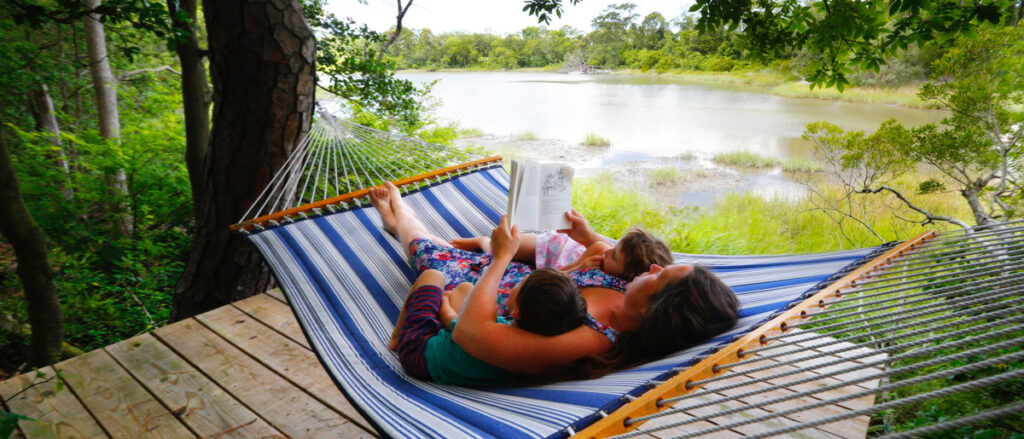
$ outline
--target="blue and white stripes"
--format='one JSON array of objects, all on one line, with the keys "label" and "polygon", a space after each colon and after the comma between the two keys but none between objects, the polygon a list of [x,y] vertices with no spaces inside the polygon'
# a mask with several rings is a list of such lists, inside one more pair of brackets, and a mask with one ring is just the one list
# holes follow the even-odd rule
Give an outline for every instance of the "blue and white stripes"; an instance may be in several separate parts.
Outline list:
[{"label": "blue and white stripes", "polygon": [[[812,255],[755,257],[676,255],[677,262],[698,262],[709,266],[736,290],[742,306],[740,323],[734,330],[707,343],[635,369],[592,380],[560,383],[538,387],[475,389],[439,385],[404,376],[396,354],[387,349],[391,329],[416,273],[408,265],[408,256],[395,239],[382,232],[380,219],[373,207],[365,206],[283,225],[248,235],[269,263],[322,363],[345,393],[383,434],[396,437],[476,437],[523,438],[564,436],[567,425],[577,430],[594,420],[597,410],[614,410],[628,393],[638,394],[648,382],[730,340],[734,335],[751,329],[837,271],[871,253],[871,249]],[[506,206],[508,176],[500,167],[490,167],[405,195],[406,200],[431,232],[443,237],[488,235]]]}]

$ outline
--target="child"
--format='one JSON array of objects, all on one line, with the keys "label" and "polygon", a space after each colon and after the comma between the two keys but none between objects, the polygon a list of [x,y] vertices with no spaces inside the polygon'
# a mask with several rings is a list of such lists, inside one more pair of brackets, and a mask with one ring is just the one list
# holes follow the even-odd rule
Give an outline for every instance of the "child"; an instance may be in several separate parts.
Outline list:
[{"label": "child", "polygon": [[[414,283],[391,337],[390,348],[397,351],[403,368],[409,375],[443,384],[470,386],[483,386],[509,383],[515,374],[474,358],[452,340],[457,315],[450,302],[450,292],[442,292],[441,288],[445,283],[444,275],[436,270],[425,270]],[[512,320],[497,316],[497,322],[516,326],[524,330],[543,335],[559,335],[582,325],[587,315],[586,303],[575,284],[566,274],[552,269],[541,269],[532,273],[511,291],[508,301]],[[473,284],[463,283],[455,288],[471,289]]]},{"label": "child", "polygon": [[[587,246],[575,240],[565,233],[552,231],[531,236],[524,234],[522,248],[528,251],[530,242],[534,242],[534,249],[532,253],[533,260],[522,261],[532,263],[538,268],[552,268],[567,272],[584,269],[595,268],[624,280],[629,281],[648,270],[653,263],[662,266],[672,265],[673,260],[671,252],[666,244],[661,240],[640,229],[631,229],[613,246],[602,239],[595,239]],[[490,241],[486,236],[466,239],[456,238],[450,243],[457,248],[468,250],[480,249],[489,252]]]}]

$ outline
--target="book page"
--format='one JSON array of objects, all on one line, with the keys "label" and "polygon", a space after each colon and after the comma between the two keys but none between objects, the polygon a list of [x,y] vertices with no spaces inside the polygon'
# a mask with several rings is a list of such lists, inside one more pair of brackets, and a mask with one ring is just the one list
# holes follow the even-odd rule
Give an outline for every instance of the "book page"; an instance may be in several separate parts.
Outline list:
[{"label": "book page", "polygon": [[511,160],[510,164],[507,208],[506,212],[509,224],[516,224],[515,219],[516,218],[515,211],[516,204],[515,201],[518,194],[517,184],[519,179],[520,166],[517,160]]},{"label": "book page", "polygon": [[565,213],[572,209],[572,195],[571,182],[574,171],[571,167],[560,164],[544,164],[539,167],[534,181],[539,185],[538,191],[537,226],[542,230],[554,230],[571,228],[571,223],[565,218]]},{"label": "book page", "polygon": [[519,164],[515,199],[513,200],[515,213],[515,220],[510,224],[518,224],[521,231],[538,230],[539,202],[541,185],[540,178],[540,165],[532,161],[526,161]]}]

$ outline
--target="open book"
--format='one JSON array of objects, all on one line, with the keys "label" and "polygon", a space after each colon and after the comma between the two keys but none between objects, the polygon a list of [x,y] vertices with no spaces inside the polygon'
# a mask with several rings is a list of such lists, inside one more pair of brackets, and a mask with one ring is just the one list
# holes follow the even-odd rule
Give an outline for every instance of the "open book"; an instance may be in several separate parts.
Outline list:
[{"label": "open book", "polygon": [[571,181],[574,169],[566,165],[553,163],[549,164],[541,163],[528,160],[524,161],[511,160],[508,211],[509,225],[519,225],[520,230],[529,231],[567,229],[572,226],[564,214],[572,208]]}]

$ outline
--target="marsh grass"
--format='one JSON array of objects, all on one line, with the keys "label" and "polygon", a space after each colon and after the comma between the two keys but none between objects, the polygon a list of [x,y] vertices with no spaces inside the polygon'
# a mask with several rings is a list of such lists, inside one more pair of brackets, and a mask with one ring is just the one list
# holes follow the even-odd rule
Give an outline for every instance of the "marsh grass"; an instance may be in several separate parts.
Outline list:
[{"label": "marsh grass", "polygon": [[785,160],[781,164],[783,171],[793,173],[810,173],[821,172],[824,168],[822,164],[813,160],[799,157],[790,157]]},{"label": "marsh grass", "polygon": [[529,130],[525,130],[520,132],[513,135],[516,140],[527,141],[537,140],[538,138],[535,133]]},{"label": "marsh grass", "polygon": [[918,108],[939,108],[938,103],[923,101],[917,96],[918,86],[905,86],[897,88],[885,87],[849,87],[840,92],[834,88],[816,88],[812,91],[807,83],[799,82],[789,82],[772,87],[771,93],[781,96],[799,98],[810,98],[853,102],[883,104],[892,104]]},{"label": "marsh grass", "polygon": [[719,164],[733,166],[753,168],[761,168],[772,167],[780,165],[780,161],[773,158],[746,151],[740,151],[736,152],[722,153],[717,154],[713,157],[713,161]]},{"label": "marsh grass", "polygon": [[459,138],[466,138],[481,137],[485,135],[485,134],[481,129],[477,128],[461,128],[456,131]]},{"label": "marsh grass", "polygon": [[723,72],[703,72],[670,70],[666,75],[682,79],[688,81],[715,84],[726,84],[747,85],[759,87],[772,87],[784,83],[790,79],[790,77],[777,71],[769,69],[764,69],[760,70],[754,70]]},{"label": "marsh grass", "polygon": [[691,176],[684,171],[675,167],[660,167],[648,171],[647,176],[647,181],[649,186],[672,185],[687,181]]},{"label": "marsh grass", "polygon": [[611,145],[611,142],[609,140],[594,133],[587,133],[585,138],[582,143],[584,146],[597,147],[606,147]]},{"label": "marsh grass", "polygon": [[[574,205],[588,219],[597,232],[610,237],[622,236],[631,226],[639,226],[665,239],[674,251],[707,254],[775,254],[823,252],[872,246],[893,240],[907,239],[927,230],[953,228],[942,223],[924,227],[899,218],[916,218],[913,213],[888,197],[859,196],[854,200],[857,213],[878,232],[880,238],[848,218],[830,217],[808,198],[796,200],[770,199],[752,193],[724,195],[709,209],[679,208],[662,204],[640,191],[628,190],[615,186],[610,176],[605,175],[573,181]],[[945,193],[915,197],[916,203],[934,212],[963,218],[967,212],[962,202]],[[823,192],[828,196],[838,197],[842,189],[837,186],[826,186]]]}]

